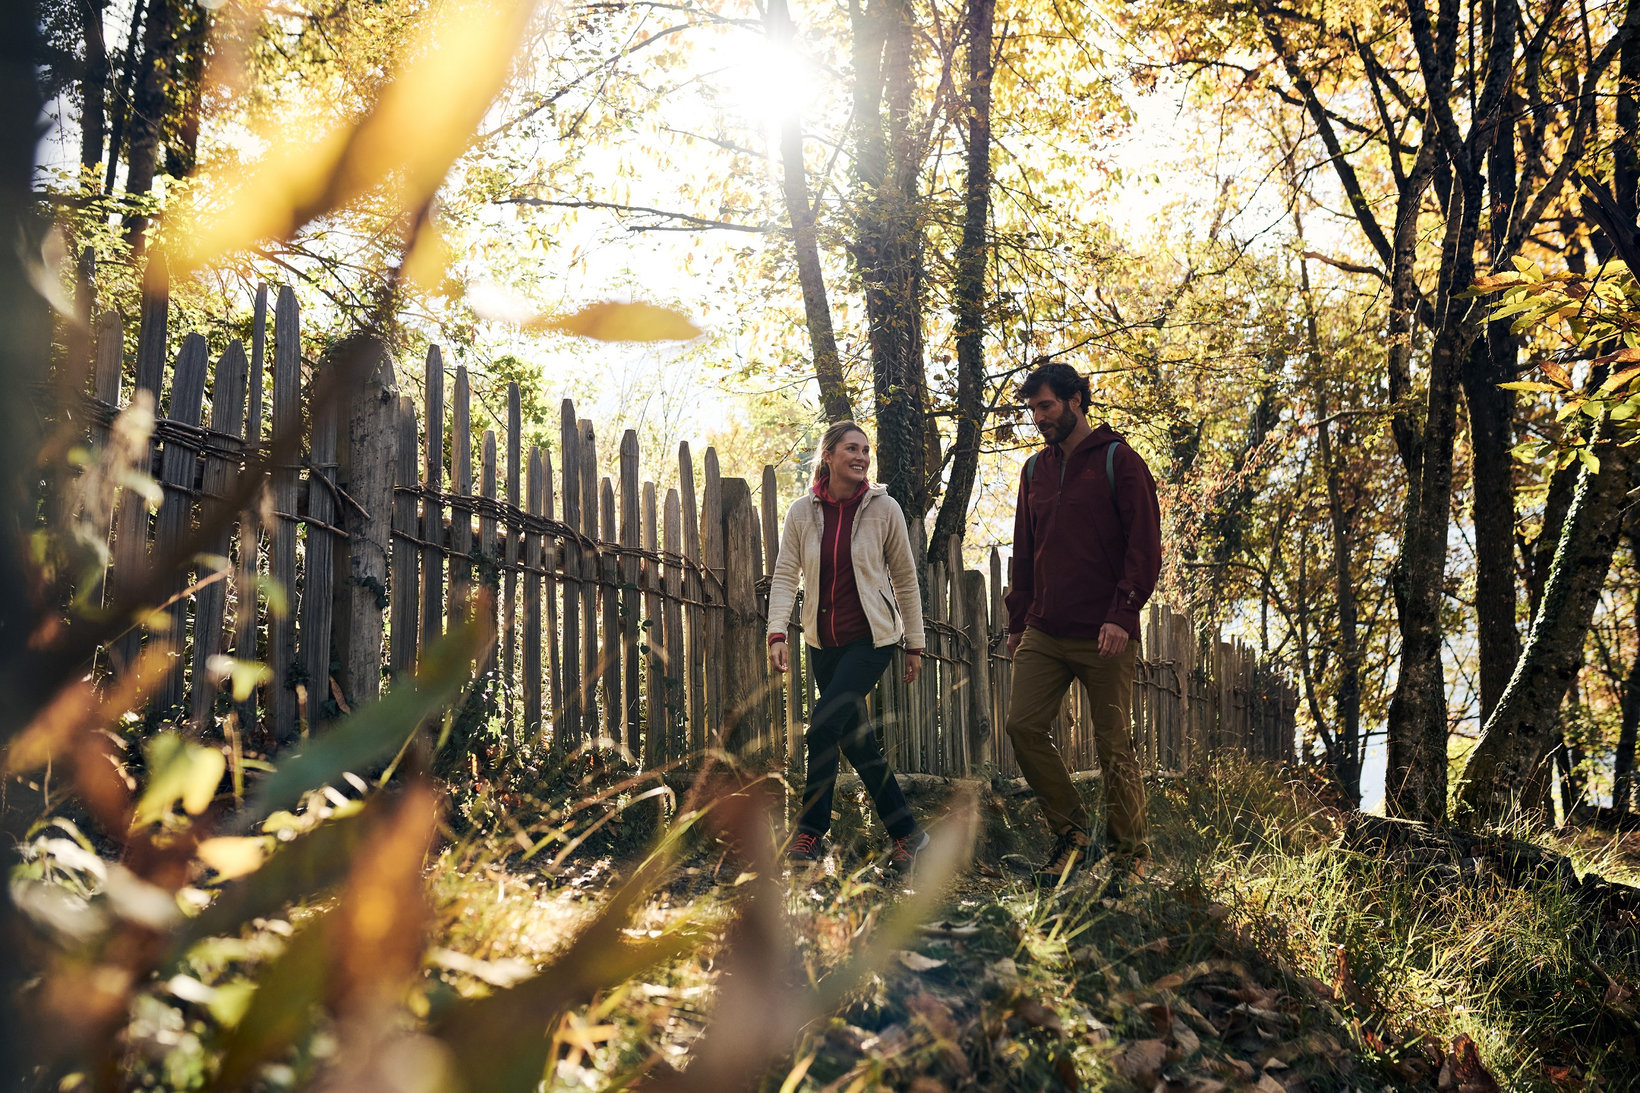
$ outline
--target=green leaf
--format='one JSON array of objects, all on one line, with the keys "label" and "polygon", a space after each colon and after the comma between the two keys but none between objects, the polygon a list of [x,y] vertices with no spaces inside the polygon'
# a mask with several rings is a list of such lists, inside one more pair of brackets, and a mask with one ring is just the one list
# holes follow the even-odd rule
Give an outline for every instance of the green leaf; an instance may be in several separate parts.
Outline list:
[{"label": "green leaf", "polygon": [[272,680],[272,673],[270,667],[259,662],[240,659],[217,653],[207,658],[207,671],[216,680],[226,679],[230,681],[234,702],[246,702],[257,687]]},{"label": "green leaf", "polygon": [[260,819],[277,809],[293,807],[307,792],[339,780],[344,773],[371,766],[396,754],[423,723],[452,704],[471,677],[471,664],[489,642],[489,635],[480,622],[467,621],[425,651],[413,677],[394,686],[376,702],[366,705],[322,734],[311,738],[304,750],[278,764],[278,769],[259,786],[244,815],[250,820]]},{"label": "green leaf", "polygon": [[168,813],[172,805],[180,799],[185,810],[191,815],[202,813],[214,797],[226,768],[226,759],[221,750],[186,741],[175,732],[163,732],[154,736],[145,747],[145,757],[149,778],[148,786],[134,809],[133,825],[141,827],[157,821]]},{"label": "green leaf", "polygon": [[1600,461],[1598,456],[1587,448],[1579,448],[1574,451],[1578,459],[1591,474],[1600,474]]},{"label": "green leaf", "polygon": [[317,1017],[325,994],[328,967],[332,961],[327,928],[333,909],[295,934],[283,954],[273,962],[250,998],[227,1043],[213,1089],[224,1090],[240,1088],[262,1062],[284,1052],[301,1037]]}]

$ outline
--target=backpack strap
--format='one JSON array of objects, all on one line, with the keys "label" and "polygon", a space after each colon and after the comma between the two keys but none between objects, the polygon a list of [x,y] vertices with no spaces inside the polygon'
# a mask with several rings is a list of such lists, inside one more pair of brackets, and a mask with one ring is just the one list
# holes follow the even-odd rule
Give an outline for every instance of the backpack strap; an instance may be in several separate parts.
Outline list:
[{"label": "backpack strap", "polygon": [[[1114,461],[1117,448],[1121,445],[1122,441],[1113,441],[1107,448],[1105,467],[1110,494],[1114,504],[1116,493],[1116,483],[1114,471]],[[1024,468],[1024,479],[1027,491],[1033,478],[1037,460],[1041,452],[1034,452],[1028,458]]]}]

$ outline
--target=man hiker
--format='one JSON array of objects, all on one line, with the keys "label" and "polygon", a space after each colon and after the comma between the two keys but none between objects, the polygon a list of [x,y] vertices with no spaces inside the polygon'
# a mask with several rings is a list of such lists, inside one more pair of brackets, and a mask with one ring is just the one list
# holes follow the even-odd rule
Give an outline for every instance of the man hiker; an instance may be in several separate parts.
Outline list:
[{"label": "man hiker", "polygon": [[1159,510],[1154,480],[1143,458],[1105,423],[1093,428],[1086,417],[1091,392],[1087,379],[1067,364],[1045,363],[1028,373],[1018,389],[1047,445],[1029,458],[1020,476],[1010,587],[1006,600],[1009,616],[1008,650],[1013,657],[1012,699],[1006,727],[1020,768],[1035,793],[1057,842],[1037,875],[1038,883],[1057,884],[1094,859],[1086,810],[1050,731],[1071,682],[1080,680],[1086,690],[1105,791],[1109,849],[1113,854],[1112,886],[1119,890],[1127,875],[1142,874],[1148,855],[1145,793],[1133,745],[1131,720],[1132,682],[1140,644],[1139,614],[1157,584],[1161,557]]}]

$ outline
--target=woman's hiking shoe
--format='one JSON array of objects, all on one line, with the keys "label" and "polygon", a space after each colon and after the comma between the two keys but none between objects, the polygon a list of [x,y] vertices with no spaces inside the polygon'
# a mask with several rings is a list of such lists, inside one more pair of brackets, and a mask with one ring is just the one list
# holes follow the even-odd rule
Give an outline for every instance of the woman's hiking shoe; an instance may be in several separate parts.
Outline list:
[{"label": "woman's hiking shoe", "polygon": [[900,876],[909,876],[914,873],[919,854],[930,844],[930,838],[925,831],[918,830],[905,837],[893,839],[888,853],[887,868]]},{"label": "woman's hiking shoe", "polygon": [[795,864],[809,865],[821,861],[825,853],[825,840],[823,835],[800,830],[793,838],[786,851],[787,860]]},{"label": "woman's hiking shoe", "polygon": [[1111,873],[1101,893],[1104,898],[1121,899],[1151,874],[1151,858],[1129,855],[1113,856],[1111,863]]},{"label": "woman's hiking shoe", "polygon": [[1035,880],[1040,885],[1058,885],[1088,863],[1092,858],[1091,841],[1087,833],[1075,827],[1071,827],[1060,833],[1046,862],[1035,874]]}]

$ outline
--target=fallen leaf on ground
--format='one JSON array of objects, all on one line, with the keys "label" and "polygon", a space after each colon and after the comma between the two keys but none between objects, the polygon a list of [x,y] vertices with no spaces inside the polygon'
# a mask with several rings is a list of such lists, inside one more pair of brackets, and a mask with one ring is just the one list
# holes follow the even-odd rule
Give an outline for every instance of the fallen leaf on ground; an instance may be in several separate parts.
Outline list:
[{"label": "fallen leaf on ground", "polygon": [[1174,1022],[1172,1013],[1167,1006],[1154,1003],[1140,1006],[1140,1011],[1150,1022],[1159,1037],[1166,1037],[1173,1027]]},{"label": "fallen leaf on ground", "polygon": [[[1477,1045],[1468,1034],[1460,1034],[1454,1041],[1448,1057],[1455,1086],[1459,1093],[1500,1093],[1500,1086],[1480,1061]],[[1443,1077],[1447,1072],[1447,1066],[1442,1066]]]},{"label": "fallen leaf on ground", "polygon": [[1062,1021],[1057,1012],[1037,999],[1023,996],[1014,1004],[1014,1013],[1031,1026],[1047,1029],[1058,1034],[1063,1034]]},{"label": "fallen leaf on ground", "polygon": [[902,950],[897,953],[898,960],[908,969],[915,972],[924,972],[945,966],[947,962],[943,960],[934,959],[917,952],[909,950]]},{"label": "fallen leaf on ground", "polygon": [[1137,1085],[1147,1088],[1153,1087],[1160,1078],[1160,1073],[1166,1061],[1167,1053],[1166,1045],[1161,1040],[1142,1040],[1127,1044],[1112,1060],[1112,1066],[1118,1074]]}]

